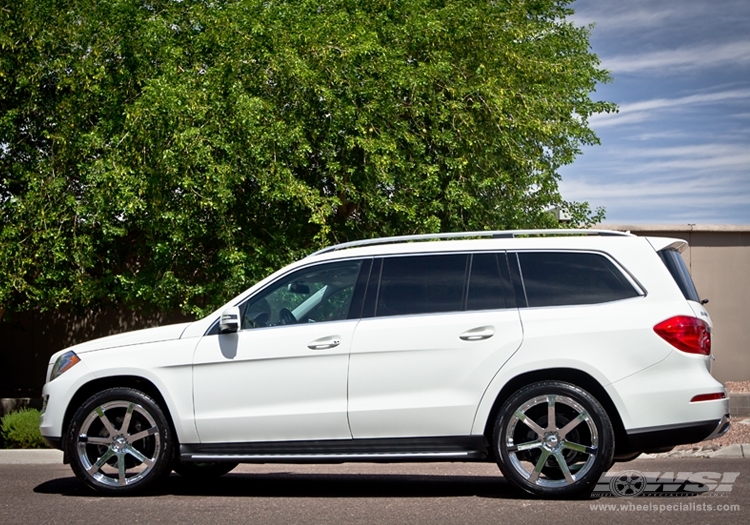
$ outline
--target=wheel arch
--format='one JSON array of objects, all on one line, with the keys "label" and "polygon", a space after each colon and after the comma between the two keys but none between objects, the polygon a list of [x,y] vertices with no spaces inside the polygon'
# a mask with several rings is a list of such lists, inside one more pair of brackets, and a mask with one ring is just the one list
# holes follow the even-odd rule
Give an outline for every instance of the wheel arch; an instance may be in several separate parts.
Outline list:
[{"label": "wheel arch", "polygon": [[[169,406],[157,386],[152,382],[144,377],[129,375],[122,375],[118,376],[110,376],[91,380],[80,387],[73,396],[67,406],[63,420],[61,444],[63,451],[67,450],[65,440],[67,439],[68,429],[72,419],[79,407],[88,399],[95,394],[104,390],[121,387],[134,389],[142,392],[152,398],[163,412],[170,426],[170,430],[175,440],[175,450],[179,450],[179,439]],[[64,461],[67,463],[67,456]]]},{"label": "wheel arch", "polygon": [[[501,407],[507,399],[522,387],[539,381],[550,380],[564,381],[584,389],[597,399],[607,413],[612,425],[615,437],[615,454],[619,453],[619,449],[627,447],[627,434],[617,408],[609,395],[600,383],[586,372],[571,368],[552,368],[531,371],[520,374],[507,381],[500,391],[493,404],[485,423],[484,435],[491,444],[495,422]],[[490,447],[490,451],[493,456],[494,460],[494,447]]]}]

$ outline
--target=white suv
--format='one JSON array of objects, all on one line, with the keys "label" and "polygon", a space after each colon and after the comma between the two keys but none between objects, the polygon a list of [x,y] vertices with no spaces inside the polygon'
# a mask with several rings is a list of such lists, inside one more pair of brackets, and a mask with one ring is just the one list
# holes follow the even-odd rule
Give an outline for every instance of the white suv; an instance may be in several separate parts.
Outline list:
[{"label": "white suv", "polygon": [[65,451],[65,459],[83,482],[101,492],[118,494],[139,491],[172,470],[186,476],[218,476],[240,463],[308,463],[440,461],[496,461],[507,480],[536,495],[559,497],[586,494],[612,462],[714,437],[729,430],[726,388],[711,376],[711,323],[679,253],[687,245],[683,240],[637,236],[609,231],[552,230],[424,235],[370,240],[329,247],[274,273],[202,320],[117,335],[81,344],[52,355],[48,370],[41,430],[49,444]]}]

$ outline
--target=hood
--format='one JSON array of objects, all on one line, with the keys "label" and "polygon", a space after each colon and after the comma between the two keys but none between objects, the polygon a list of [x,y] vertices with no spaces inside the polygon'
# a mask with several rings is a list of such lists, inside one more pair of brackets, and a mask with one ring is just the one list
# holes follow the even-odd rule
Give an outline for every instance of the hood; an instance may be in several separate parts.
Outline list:
[{"label": "hood", "polygon": [[128,332],[96,339],[79,344],[66,349],[66,351],[72,350],[79,354],[94,351],[145,343],[165,341],[179,339],[187,326],[192,323],[182,323]]}]

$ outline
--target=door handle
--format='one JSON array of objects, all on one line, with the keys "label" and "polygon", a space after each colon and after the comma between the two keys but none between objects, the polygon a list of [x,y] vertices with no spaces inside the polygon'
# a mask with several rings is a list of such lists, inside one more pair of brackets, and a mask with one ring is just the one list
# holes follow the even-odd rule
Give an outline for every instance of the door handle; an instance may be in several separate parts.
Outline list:
[{"label": "door handle", "polygon": [[484,326],[469,330],[460,335],[459,338],[466,341],[474,341],[483,340],[491,338],[494,334],[495,330],[493,326]]},{"label": "door handle", "polygon": [[321,350],[333,348],[341,344],[341,339],[339,335],[330,336],[321,338],[308,343],[307,347],[312,350]]}]

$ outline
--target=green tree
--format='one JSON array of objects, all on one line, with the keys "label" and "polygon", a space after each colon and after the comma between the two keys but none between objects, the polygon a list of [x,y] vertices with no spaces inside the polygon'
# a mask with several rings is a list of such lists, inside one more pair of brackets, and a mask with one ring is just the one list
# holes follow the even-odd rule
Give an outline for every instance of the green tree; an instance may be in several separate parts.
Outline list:
[{"label": "green tree", "polygon": [[601,219],[602,211],[591,212],[586,203],[565,203],[558,192],[558,167],[572,162],[582,146],[598,142],[586,119],[615,106],[590,99],[597,84],[610,79],[590,50],[587,29],[572,25],[567,0],[374,0],[366,3],[355,0],[12,0],[0,9],[0,308],[20,309],[115,302],[133,307],[178,308],[196,313],[206,311],[282,264],[325,244],[381,235],[465,230],[557,226],[545,209],[567,205],[580,225]]}]

